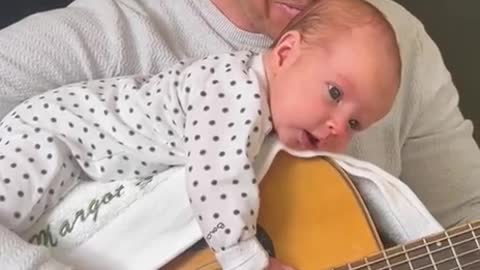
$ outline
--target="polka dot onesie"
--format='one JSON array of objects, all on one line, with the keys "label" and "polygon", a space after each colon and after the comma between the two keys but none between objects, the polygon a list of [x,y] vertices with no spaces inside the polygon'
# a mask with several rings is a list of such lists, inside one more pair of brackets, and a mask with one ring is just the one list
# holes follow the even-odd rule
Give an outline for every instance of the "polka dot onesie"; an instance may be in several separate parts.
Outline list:
[{"label": "polka dot onesie", "polygon": [[254,236],[259,204],[258,184],[252,164],[266,135],[270,132],[272,127],[266,91],[266,84],[262,56],[251,52],[235,52],[180,63],[161,73],[151,76],[132,76],[73,84],[49,91],[24,102],[2,120],[0,127],[0,223],[18,232],[27,228],[48,208],[57,204],[78,182],[82,175],[96,181],[107,181],[140,179],[152,176],[172,166],[186,166],[186,185],[191,204],[206,239],[222,264],[254,258],[261,249]]}]

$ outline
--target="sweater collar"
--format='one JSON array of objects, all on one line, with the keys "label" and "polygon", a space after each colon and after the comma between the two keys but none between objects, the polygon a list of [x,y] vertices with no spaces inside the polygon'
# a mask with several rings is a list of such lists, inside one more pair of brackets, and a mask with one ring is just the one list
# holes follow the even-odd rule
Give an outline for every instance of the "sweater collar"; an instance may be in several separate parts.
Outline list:
[{"label": "sweater collar", "polygon": [[261,34],[248,32],[241,29],[236,26],[226,17],[223,14],[210,0],[189,0],[190,4],[199,12],[201,17],[218,33],[229,43],[231,44],[234,49],[239,50],[251,49],[256,51],[268,47],[272,43],[272,39],[265,35]]}]

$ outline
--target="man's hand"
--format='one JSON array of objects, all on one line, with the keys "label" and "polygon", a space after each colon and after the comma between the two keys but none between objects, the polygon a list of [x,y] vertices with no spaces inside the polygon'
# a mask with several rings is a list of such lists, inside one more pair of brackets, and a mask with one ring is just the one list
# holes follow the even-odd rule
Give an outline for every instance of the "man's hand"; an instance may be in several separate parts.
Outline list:
[{"label": "man's hand", "polygon": [[269,264],[267,268],[267,270],[295,270],[295,269],[284,264],[277,259],[270,257]]}]

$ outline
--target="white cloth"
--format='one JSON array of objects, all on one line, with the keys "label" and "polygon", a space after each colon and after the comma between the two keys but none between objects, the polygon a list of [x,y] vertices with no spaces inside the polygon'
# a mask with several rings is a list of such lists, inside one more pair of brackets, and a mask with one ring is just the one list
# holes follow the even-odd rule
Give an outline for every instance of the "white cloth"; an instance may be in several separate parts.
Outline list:
[{"label": "white cloth", "polygon": [[[155,269],[166,263],[203,237],[188,200],[188,196],[184,186],[179,179],[185,178],[185,169],[178,167],[164,172],[147,182],[118,182],[98,184],[85,182],[76,187],[71,194],[59,207],[48,213],[30,230],[21,236],[27,240],[36,235],[35,244],[41,232],[49,231],[51,236],[58,244],[50,249],[56,259],[78,268],[94,270],[113,269],[125,270],[134,269]],[[330,156],[350,175],[366,200],[367,205],[380,231],[394,243],[401,244],[441,231],[442,228],[413,193],[399,180],[372,164],[341,155],[333,155],[329,153],[311,153],[300,154],[306,157],[317,155]],[[121,195],[98,207],[96,222],[92,213],[82,222],[78,220],[72,231],[65,235],[59,233],[67,220],[71,225],[77,212],[87,208],[95,198],[99,202],[109,193]],[[265,174],[276,153],[283,148],[273,137],[269,137],[255,165],[261,176]],[[300,153],[290,152],[296,156]]]},{"label": "white cloth", "polygon": [[68,270],[72,268],[60,263],[51,257],[49,251],[44,247],[31,245],[24,241],[18,236],[11,233],[11,231],[0,225],[0,237],[1,241],[0,248],[0,265],[1,269],[10,270],[33,270],[31,269],[40,270]]}]

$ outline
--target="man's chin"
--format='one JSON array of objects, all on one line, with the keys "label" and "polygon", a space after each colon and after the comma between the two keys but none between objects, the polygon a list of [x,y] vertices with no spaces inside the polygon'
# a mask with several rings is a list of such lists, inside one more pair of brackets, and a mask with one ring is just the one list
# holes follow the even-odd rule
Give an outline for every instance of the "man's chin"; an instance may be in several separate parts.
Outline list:
[{"label": "man's chin", "polygon": [[287,13],[279,8],[273,7],[272,6],[271,12],[269,18],[268,25],[265,30],[266,34],[272,38],[272,39],[276,39],[287,25],[293,17],[292,15]]},{"label": "man's chin", "polygon": [[271,10],[271,17],[273,17],[277,16],[280,18],[288,18],[288,20],[290,20],[301,12],[301,10],[288,5],[283,3],[280,1],[275,1],[272,3]]}]

